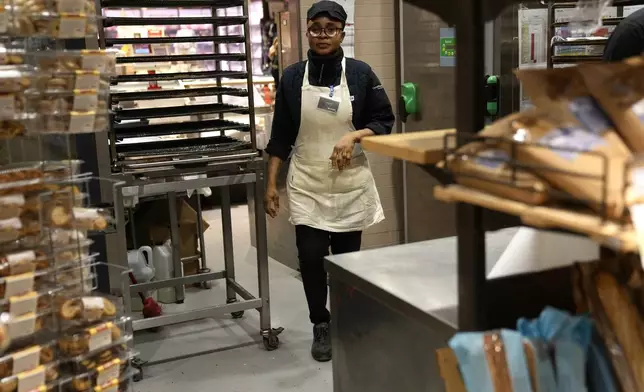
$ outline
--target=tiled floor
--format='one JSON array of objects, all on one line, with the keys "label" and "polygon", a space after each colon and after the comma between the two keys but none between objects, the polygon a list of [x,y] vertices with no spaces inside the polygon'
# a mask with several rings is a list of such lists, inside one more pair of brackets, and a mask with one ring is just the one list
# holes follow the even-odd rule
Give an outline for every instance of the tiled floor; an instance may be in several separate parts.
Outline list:
[{"label": "tiled floor", "polygon": [[[222,319],[210,319],[166,327],[158,333],[143,332],[137,333],[135,347],[141,354],[141,359],[150,361],[144,371],[144,380],[134,385],[137,392],[194,392],[198,391],[247,392],[302,391],[312,392],[332,391],[331,364],[318,364],[309,357],[311,328],[301,283],[296,272],[272,260],[270,264],[273,326],[283,326],[287,328],[280,338],[282,344],[279,350],[268,352],[264,350],[258,335],[259,328],[257,311],[247,312],[242,320]],[[257,294],[257,276],[254,249],[250,245],[247,206],[240,206],[233,209],[234,244],[237,278],[252,294]],[[211,225],[206,234],[208,266],[214,270],[222,269],[223,246],[221,240],[221,221],[219,212],[212,210],[204,214]],[[215,282],[211,290],[190,290],[184,305],[164,305],[165,313],[193,307],[211,306],[225,302],[224,281]]]}]

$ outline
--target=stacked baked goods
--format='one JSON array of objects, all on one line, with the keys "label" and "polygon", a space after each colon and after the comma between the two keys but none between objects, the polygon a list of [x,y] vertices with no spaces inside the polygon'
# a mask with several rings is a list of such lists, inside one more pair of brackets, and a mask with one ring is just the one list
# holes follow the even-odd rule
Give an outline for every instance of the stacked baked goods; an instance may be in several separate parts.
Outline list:
[{"label": "stacked baked goods", "polygon": [[65,40],[91,37],[98,39],[94,0],[16,0],[12,3],[2,2],[0,10],[0,392],[55,391],[127,391],[134,371],[130,367],[132,352],[127,348],[132,336],[128,331],[129,319],[120,316],[116,300],[96,292],[96,266],[101,265],[98,254],[91,253],[90,232],[104,230],[114,223],[110,211],[92,206],[88,189],[93,178],[82,171],[83,162],[73,158],[72,136],[76,134],[106,131],[109,115],[109,77],[114,74],[115,60],[112,54],[98,50],[65,50]]},{"label": "stacked baked goods", "polygon": [[467,142],[453,148],[441,165],[452,173],[457,185],[435,188],[436,197],[445,201],[462,201],[520,216],[525,223],[538,227],[561,228],[585,234],[603,244],[628,252],[638,252],[643,241],[638,241],[637,229],[644,230],[644,171],[639,154],[644,152],[644,57],[635,57],[620,63],[588,64],[567,68],[518,70],[516,74],[534,107],[502,118],[471,137],[461,135]]}]

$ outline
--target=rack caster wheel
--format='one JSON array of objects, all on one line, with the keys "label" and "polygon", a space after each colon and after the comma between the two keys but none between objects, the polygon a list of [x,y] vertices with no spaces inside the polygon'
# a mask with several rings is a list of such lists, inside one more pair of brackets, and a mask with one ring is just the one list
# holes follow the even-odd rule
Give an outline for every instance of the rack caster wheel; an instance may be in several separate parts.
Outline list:
[{"label": "rack caster wheel", "polygon": [[244,311],[240,311],[236,312],[232,312],[231,314],[233,319],[239,319],[243,317],[244,313]]},{"label": "rack caster wheel", "polygon": [[[199,285],[201,289],[208,290],[212,288],[212,284],[211,281],[204,281],[206,282],[201,282]],[[212,271],[208,268],[203,268],[198,270],[198,274],[206,274],[211,272]]]},{"label": "rack caster wheel", "polygon": [[181,301],[177,301],[174,303],[179,304],[183,304],[184,302],[184,300],[179,300]]},{"label": "rack caster wheel", "polygon": [[133,376],[133,380],[134,382],[138,382],[142,380],[143,378],[143,367],[145,363],[145,362],[138,358],[134,358],[132,361],[132,367],[134,367],[137,371],[135,375]]},{"label": "rack caster wheel", "polygon": [[281,328],[274,328],[270,330],[262,331],[263,342],[264,346],[267,351],[273,351],[279,348],[280,342],[278,335],[282,333],[285,329],[280,327]]}]

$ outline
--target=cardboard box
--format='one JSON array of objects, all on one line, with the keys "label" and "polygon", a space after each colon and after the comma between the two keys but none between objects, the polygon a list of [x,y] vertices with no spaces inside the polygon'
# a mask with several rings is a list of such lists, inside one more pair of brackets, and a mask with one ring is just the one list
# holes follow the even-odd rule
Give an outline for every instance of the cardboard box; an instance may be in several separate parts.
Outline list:
[{"label": "cardboard box", "polygon": [[[135,215],[134,222],[137,246],[149,245],[150,246],[161,245],[171,238],[170,222],[168,200],[159,200],[143,204]],[[177,207],[179,227],[179,237],[180,253],[182,258],[198,255],[198,242],[197,213],[185,200],[179,199],[177,202]],[[192,260],[194,261],[184,262],[184,275],[192,275],[196,274],[199,267],[199,260]],[[209,224],[202,218],[202,228],[204,232],[209,228]],[[131,227],[127,232],[131,234]]]}]

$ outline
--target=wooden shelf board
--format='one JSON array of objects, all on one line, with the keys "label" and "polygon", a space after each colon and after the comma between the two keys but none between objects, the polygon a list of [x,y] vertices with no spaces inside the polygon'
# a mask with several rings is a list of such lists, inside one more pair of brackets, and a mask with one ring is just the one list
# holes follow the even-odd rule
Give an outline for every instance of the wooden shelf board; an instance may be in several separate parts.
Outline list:
[{"label": "wooden shelf board", "polygon": [[371,136],[362,139],[361,144],[364,150],[383,155],[419,164],[435,164],[439,162],[443,159],[444,141],[446,135],[455,133],[456,129],[445,129],[441,130],[433,130],[377,136]]},{"label": "wooden shelf board", "polygon": [[543,229],[561,229],[587,236],[599,243],[625,252],[638,252],[637,235],[631,226],[603,220],[597,214],[569,210],[561,208],[544,206],[535,206],[499,197],[459,185],[439,186],[434,188],[434,195],[437,200],[450,203],[462,202],[520,217],[523,223],[530,226]]}]

